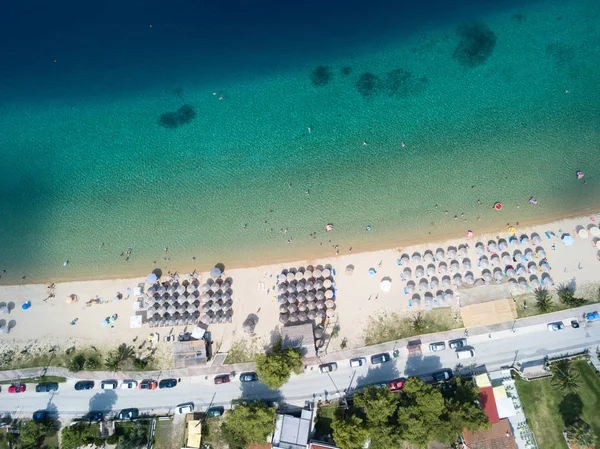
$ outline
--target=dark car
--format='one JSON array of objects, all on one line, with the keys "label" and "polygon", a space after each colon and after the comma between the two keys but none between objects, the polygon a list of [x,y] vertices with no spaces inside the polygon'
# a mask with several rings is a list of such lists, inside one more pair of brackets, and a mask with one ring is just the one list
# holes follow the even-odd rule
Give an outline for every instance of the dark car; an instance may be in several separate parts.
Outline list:
[{"label": "dark car", "polygon": [[46,383],[43,383],[36,385],[35,391],[38,392],[48,392],[57,391],[58,389],[58,383],[54,382],[50,382]]},{"label": "dark car", "polygon": [[34,412],[32,416],[32,420],[34,421],[38,421],[39,422],[48,420],[50,417],[49,411],[45,410],[39,410],[35,412]]},{"label": "dark car", "polygon": [[221,384],[230,382],[230,376],[227,374],[223,374],[225,375],[221,375],[215,376],[214,381],[215,384]]},{"label": "dark car", "polygon": [[118,413],[117,418],[121,420],[130,419],[136,419],[139,415],[139,409],[135,408],[127,408],[129,409],[124,409]]},{"label": "dark car", "polygon": [[467,340],[464,338],[460,338],[462,339],[458,339],[449,341],[449,345],[450,349],[458,349],[462,348],[467,345]]},{"label": "dark car", "polygon": [[96,422],[102,421],[104,417],[104,413],[99,411],[91,411],[84,415],[82,419],[83,421]]},{"label": "dark car", "polygon": [[442,370],[437,372],[433,373],[433,379],[438,382],[445,381],[452,379],[453,375],[452,371],[450,370]]},{"label": "dark car", "polygon": [[390,360],[390,355],[387,353],[380,353],[382,354],[373,355],[371,358],[371,363],[374,364],[381,364],[386,362]]},{"label": "dark car", "polygon": [[94,385],[95,385],[94,381],[79,381],[74,385],[75,390],[88,390],[93,389]]},{"label": "dark car", "polygon": [[206,414],[207,416],[212,417],[218,417],[223,415],[224,413],[224,407],[220,406],[215,406],[217,407],[211,407],[207,409]]},{"label": "dark car", "polygon": [[251,382],[258,381],[258,377],[256,373],[254,372],[245,372],[247,373],[242,373],[239,378],[241,382]]},{"label": "dark car", "polygon": [[174,388],[177,384],[177,380],[175,379],[164,379],[160,381],[158,386],[160,390],[161,389],[170,388]]},{"label": "dark car", "polygon": [[578,321],[576,320],[572,320],[571,323],[572,328],[579,328],[580,326]]},{"label": "dark car", "polygon": [[391,391],[398,391],[402,389],[407,379],[401,378],[394,380],[389,383],[389,387]]}]

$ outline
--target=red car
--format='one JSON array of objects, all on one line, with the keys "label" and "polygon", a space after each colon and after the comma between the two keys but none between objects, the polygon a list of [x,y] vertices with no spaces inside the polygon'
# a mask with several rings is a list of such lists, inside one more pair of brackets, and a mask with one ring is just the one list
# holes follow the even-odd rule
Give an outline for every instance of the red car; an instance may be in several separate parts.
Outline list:
[{"label": "red car", "polygon": [[157,387],[157,382],[153,380],[144,380],[138,384],[138,389],[143,390],[155,390]]},{"label": "red car", "polygon": [[26,386],[21,384],[16,384],[18,385],[13,385],[9,386],[8,391],[8,393],[20,393],[25,392],[26,388]]},{"label": "red car", "polygon": [[391,391],[398,391],[402,389],[406,381],[404,378],[399,378],[401,379],[397,379],[390,382],[389,386]]},{"label": "red car", "polygon": [[219,375],[214,378],[214,383],[217,384],[221,384],[230,382],[230,376],[226,374],[224,375]]}]

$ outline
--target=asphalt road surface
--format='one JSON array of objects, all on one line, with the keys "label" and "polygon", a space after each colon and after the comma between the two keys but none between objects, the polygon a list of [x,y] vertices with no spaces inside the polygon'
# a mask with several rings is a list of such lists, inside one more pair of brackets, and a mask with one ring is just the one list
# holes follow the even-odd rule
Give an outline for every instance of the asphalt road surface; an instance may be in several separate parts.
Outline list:
[{"label": "asphalt road surface", "polygon": [[586,348],[594,350],[600,345],[600,322],[584,324],[578,329],[571,328],[568,320],[564,320],[566,327],[562,330],[555,332],[548,331],[545,324],[521,328],[517,332],[505,331],[468,338],[468,345],[475,350],[475,358],[458,360],[455,351],[448,349],[431,353],[428,347],[423,347],[423,355],[407,357],[406,349],[402,348],[399,357],[381,365],[372,365],[368,358],[365,366],[350,368],[348,360],[339,360],[337,370],[328,374],[319,373],[318,366],[308,366],[302,375],[294,376],[278,391],[271,391],[259,382],[241,383],[236,375],[230,383],[215,385],[212,377],[182,378],[175,388],[149,391],[133,390],[100,390],[100,382],[96,382],[94,389],[86,391],[74,391],[75,379],[59,385],[59,391],[52,393],[36,393],[33,385],[29,385],[26,392],[18,394],[8,394],[8,385],[3,385],[0,395],[0,412],[11,414],[15,418],[28,418],[36,410],[47,410],[64,419],[80,416],[91,410],[113,414],[125,408],[136,407],[143,413],[162,413],[173,412],[177,404],[193,402],[196,410],[203,410],[212,405],[221,405],[228,408],[232,400],[241,398],[260,398],[301,405],[305,400],[333,398],[367,384],[392,380],[399,377],[420,376],[425,380],[431,379],[431,373],[444,368],[455,369],[459,361],[466,367],[474,366],[479,370],[492,371],[517,362],[540,359],[547,355],[555,355],[578,352]]}]

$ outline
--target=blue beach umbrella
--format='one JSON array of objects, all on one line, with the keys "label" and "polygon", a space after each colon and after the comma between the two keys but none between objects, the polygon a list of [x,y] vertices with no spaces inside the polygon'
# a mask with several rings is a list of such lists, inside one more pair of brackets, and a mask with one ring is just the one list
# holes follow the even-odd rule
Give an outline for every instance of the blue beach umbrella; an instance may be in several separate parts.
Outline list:
[{"label": "blue beach umbrella", "polygon": [[375,269],[374,268],[370,268],[368,272],[369,276],[373,276],[377,273]]},{"label": "blue beach umbrella", "polygon": [[563,234],[561,238],[561,239],[566,246],[570,246],[573,245],[574,241],[572,236],[569,234]]}]

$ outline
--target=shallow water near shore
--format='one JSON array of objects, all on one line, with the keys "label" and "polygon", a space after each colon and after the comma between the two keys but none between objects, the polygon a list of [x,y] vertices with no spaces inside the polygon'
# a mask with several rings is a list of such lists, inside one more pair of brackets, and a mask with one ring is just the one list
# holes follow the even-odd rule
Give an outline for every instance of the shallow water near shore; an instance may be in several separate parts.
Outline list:
[{"label": "shallow water near shore", "polygon": [[[214,27],[227,41],[199,32],[191,20],[178,27],[177,21],[200,11],[161,11],[157,5],[130,21],[110,15],[110,7],[80,30],[82,45],[53,38],[36,53],[23,42],[23,51],[8,52],[10,65],[0,89],[0,146],[3,150],[0,207],[0,269],[7,269],[0,282],[94,278],[146,273],[155,267],[170,269],[205,268],[219,261],[231,266],[260,264],[266,261],[341,254],[389,243],[428,239],[568,214],[600,204],[600,137],[598,132],[600,56],[600,3],[577,1],[504,2],[472,8],[458,1],[453,15],[426,16],[423,11],[403,11],[397,6],[386,15],[383,3],[376,3],[358,32],[356,22],[293,36],[283,25],[299,32],[306,17],[295,17],[295,11],[276,10],[264,23],[235,30],[243,15],[244,2],[231,6],[238,16],[228,19],[217,6],[201,14],[221,21]],[[496,39],[487,58],[464,61],[456,51],[466,34],[461,25],[474,23],[481,35]],[[196,115],[175,128],[158,125],[162,114],[175,111],[188,104]],[[356,13],[338,17],[339,21],[357,19]],[[321,11],[322,26],[333,10]],[[575,171],[585,170],[585,180],[576,180]],[[503,202],[502,212],[493,211],[494,202]],[[101,38],[104,29],[112,30],[104,43]],[[333,232],[325,233],[325,224],[333,223]],[[329,70],[314,72],[320,64]]]}]

